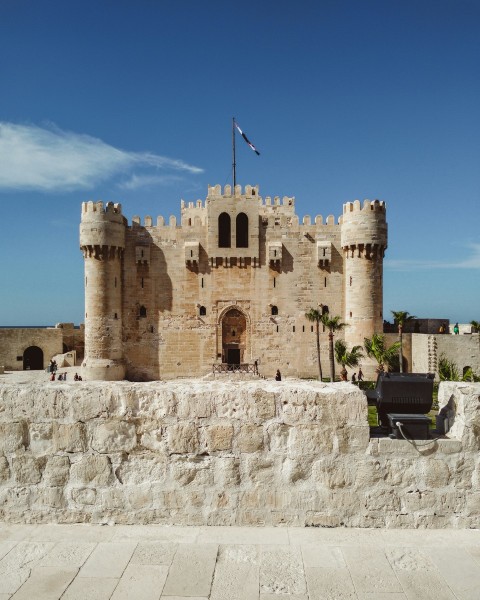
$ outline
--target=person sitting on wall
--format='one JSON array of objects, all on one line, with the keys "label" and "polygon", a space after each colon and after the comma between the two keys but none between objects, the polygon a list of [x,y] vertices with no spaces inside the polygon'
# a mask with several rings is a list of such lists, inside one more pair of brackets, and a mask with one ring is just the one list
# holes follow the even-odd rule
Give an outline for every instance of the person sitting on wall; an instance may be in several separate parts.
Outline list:
[{"label": "person sitting on wall", "polygon": [[351,380],[352,384],[356,384],[356,373],[353,373],[352,376]]},{"label": "person sitting on wall", "polygon": [[281,374],[279,369],[278,368],[275,376],[275,380],[277,381],[281,381]]},{"label": "person sitting on wall", "polygon": [[55,381],[55,371],[53,371],[50,377],[50,381]]}]

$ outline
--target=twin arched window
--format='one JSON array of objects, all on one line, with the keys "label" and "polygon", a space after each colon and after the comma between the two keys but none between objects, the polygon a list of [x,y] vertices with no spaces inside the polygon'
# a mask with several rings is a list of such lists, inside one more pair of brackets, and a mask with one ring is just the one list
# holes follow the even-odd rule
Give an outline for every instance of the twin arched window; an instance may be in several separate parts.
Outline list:
[{"label": "twin arched window", "polygon": [[[229,214],[223,211],[218,218],[218,243],[220,248],[231,248],[231,219]],[[236,218],[236,248],[248,248],[248,216],[244,213],[239,213]]]}]

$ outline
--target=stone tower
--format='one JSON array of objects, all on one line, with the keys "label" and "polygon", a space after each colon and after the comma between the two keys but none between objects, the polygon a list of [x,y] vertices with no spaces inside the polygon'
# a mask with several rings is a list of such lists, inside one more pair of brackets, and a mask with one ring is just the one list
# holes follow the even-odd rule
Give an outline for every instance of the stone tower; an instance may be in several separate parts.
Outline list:
[{"label": "stone tower", "polygon": [[344,302],[345,310],[344,319],[347,326],[345,330],[345,340],[348,346],[363,345],[364,338],[383,331],[383,258],[387,243],[386,207],[383,201],[371,201],[365,200],[362,207],[359,200],[344,204],[341,225],[341,245],[344,255]]},{"label": "stone tower", "polygon": [[122,262],[125,245],[125,237],[126,221],[122,215],[120,204],[107,203],[105,207],[102,202],[90,202],[82,203],[82,210],[80,230],[80,245],[85,261],[85,358],[82,366],[83,376],[89,380],[124,380],[125,370],[122,342]]}]

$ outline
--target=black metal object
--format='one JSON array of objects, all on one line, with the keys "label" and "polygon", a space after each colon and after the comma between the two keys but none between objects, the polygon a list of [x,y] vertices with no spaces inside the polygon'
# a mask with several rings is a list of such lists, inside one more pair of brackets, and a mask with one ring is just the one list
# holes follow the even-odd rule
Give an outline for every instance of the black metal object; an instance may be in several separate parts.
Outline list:
[{"label": "black metal object", "polygon": [[380,426],[388,428],[391,432],[391,426],[388,417],[388,413],[422,415],[428,413],[431,409],[433,401],[433,394],[434,374],[430,373],[380,373],[378,377],[375,390],[366,391],[368,404],[376,406]]},{"label": "black metal object", "polygon": [[423,415],[415,414],[410,414],[388,413],[389,427],[392,432],[389,436],[393,439],[424,440],[429,439],[430,435],[429,431],[431,423],[431,419]]}]

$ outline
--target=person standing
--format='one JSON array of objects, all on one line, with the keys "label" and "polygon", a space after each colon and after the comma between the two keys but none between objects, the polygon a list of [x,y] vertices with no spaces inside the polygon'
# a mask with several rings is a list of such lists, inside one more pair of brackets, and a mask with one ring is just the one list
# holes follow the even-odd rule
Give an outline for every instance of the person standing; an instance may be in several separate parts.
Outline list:
[{"label": "person standing", "polygon": [[275,376],[275,380],[277,381],[281,381],[281,374],[279,369],[278,368]]},{"label": "person standing", "polygon": [[457,322],[454,327],[454,334],[457,335],[459,334],[459,327],[458,322]]},{"label": "person standing", "polygon": [[357,379],[359,383],[360,382],[363,381],[363,373],[361,367],[359,370]]}]

